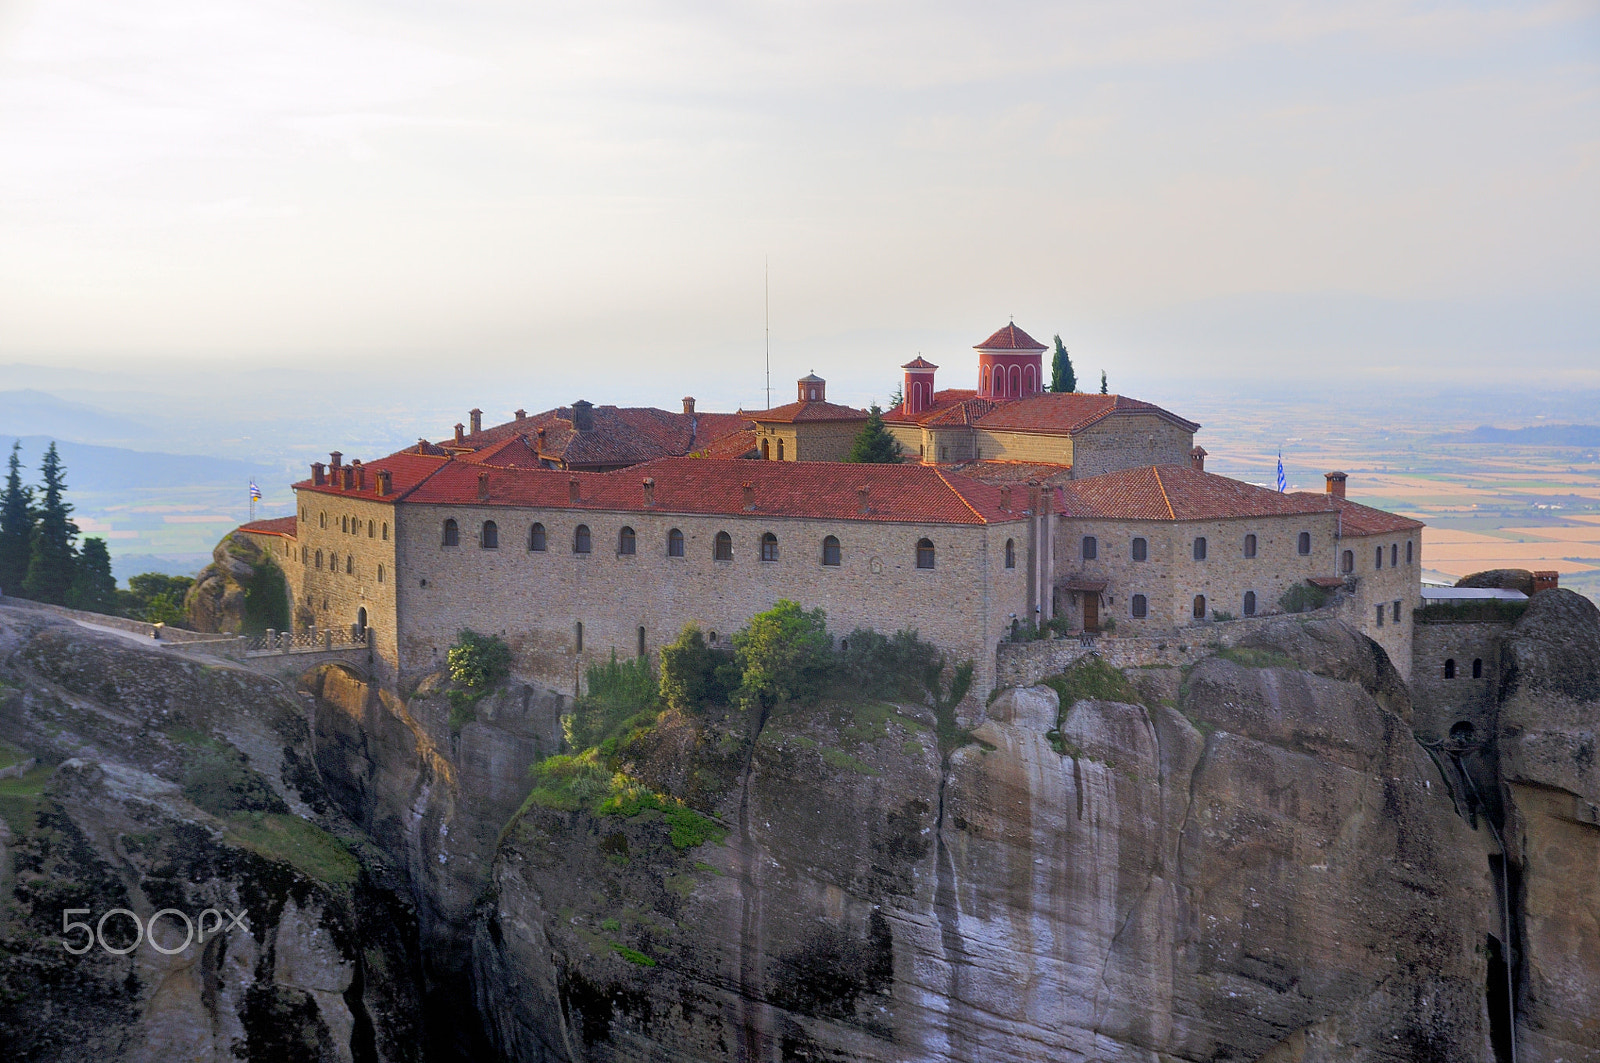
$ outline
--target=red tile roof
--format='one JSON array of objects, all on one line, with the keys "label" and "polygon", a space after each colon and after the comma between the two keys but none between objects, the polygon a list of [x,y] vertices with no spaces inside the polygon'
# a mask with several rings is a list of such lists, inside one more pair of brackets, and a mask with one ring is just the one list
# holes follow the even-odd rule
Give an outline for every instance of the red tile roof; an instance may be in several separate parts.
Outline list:
[{"label": "red tile roof", "polygon": [[1047,347],[1031,337],[1012,322],[998,330],[974,348],[981,351],[1003,350],[1018,351],[1045,351]]},{"label": "red tile roof", "polygon": [[916,359],[901,366],[904,369],[937,369],[938,365],[928,362],[919,355]]},{"label": "red tile roof", "polygon": [[[629,465],[663,456],[680,455],[711,445],[726,436],[750,429],[751,421],[741,414],[700,413],[687,414],[646,407],[593,406],[591,413],[592,427],[580,433],[573,422],[570,407],[544,411],[464,436],[463,444],[475,452],[520,436],[527,437],[539,456],[550,461],[576,467]],[[441,441],[440,446],[455,449],[454,437]],[[539,440],[538,429],[545,429],[545,437]]]},{"label": "red tile roof", "polygon": [[1048,486],[1056,486],[1070,481],[1072,466],[1063,464],[1032,462],[989,460],[970,460],[961,462],[941,464],[939,468],[946,473],[965,477],[985,483],[1017,485],[1035,481]]},{"label": "red tile roof", "polygon": [[1344,537],[1360,537],[1418,531],[1424,526],[1422,522],[1393,513],[1366,506],[1337,496],[1307,492],[1296,492],[1295,494],[1326,500],[1342,514],[1340,529]]},{"label": "red tile roof", "polygon": [[[365,490],[344,489],[335,482],[336,478],[330,470],[326,482],[318,487],[309,479],[294,484],[293,488],[320,494],[365,498],[376,501],[395,502],[446,465],[460,464],[447,457],[416,453],[417,447],[413,447],[365,464]],[[376,494],[377,473],[386,470],[391,473],[392,480],[390,493],[381,497]]]},{"label": "red tile roof", "polygon": [[865,421],[869,415],[867,411],[823,401],[797,401],[773,409],[743,413],[749,420],[759,423],[787,423]]},{"label": "red tile roof", "polygon": [[708,446],[694,452],[691,456],[701,458],[718,458],[722,459],[753,458],[758,455],[757,434],[753,429],[724,436]]},{"label": "red tile roof", "polygon": [[1025,398],[997,404],[994,410],[977,422],[982,428],[1057,433],[1073,433],[1086,428],[1109,416],[1130,413],[1152,413],[1192,433],[1201,426],[1153,404],[1118,395],[1104,395],[1080,393],[1044,393]]},{"label": "red tile roof", "polygon": [[[961,418],[944,423],[970,423],[996,405],[989,399],[978,399],[976,391],[971,389],[947,389],[936,392],[930,405],[915,414],[904,414],[904,403],[884,412],[882,417],[887,423],[910,424],[926,424],[942,417]],[[974,403],[969,409],[958,411],[959,406]]]},{"label": "red tile roof", "polygon": [[[946,477],[933,466],[770,462],[687,458],[665,458],[607,474],[515,469],[490,471],[487,501],[480,500],[478,475],[484,468],[464,462],[451,462],[407,496],[407,503],[524,506],[563,509],[697,514],[756,515],[818,519],[970,525],[1023,519],[1018,502],[1009,511],[999,508],[1000,488],[959,477]],[[655,506],[645,506],[642,479],[653,477]],[[868,487],[868,513],[861,513],[857,487]],[[579,483],[579,502],[570,501],[570,482]],[[746,508],[744,486],[751,485],[751,508]]]},{"label": "red tile roof", "polygon": [[1129,520],[1205,520],[1244,517],[1277,516],[1333,512],[1325,496],[1305,493],[1282,493],[1183,465],[1164,465],[1133,468],[1073,481],[1062,488],[1065,515],[1072,517]]},{"label": "red tile roof", "polygon": [[297,519],[293,515],[285,517],[266,519],[252,522],[242,525],[235,530],[255,534],[275,535],[292,538],[296,536],[297,530]]}]

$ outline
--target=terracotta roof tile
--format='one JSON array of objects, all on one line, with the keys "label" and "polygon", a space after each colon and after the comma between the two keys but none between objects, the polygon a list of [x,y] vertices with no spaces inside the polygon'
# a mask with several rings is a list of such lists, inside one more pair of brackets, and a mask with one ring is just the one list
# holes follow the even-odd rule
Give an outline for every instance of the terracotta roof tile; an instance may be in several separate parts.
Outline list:
[{"label": "terracotta roof tile", "polygon": [[718,458],[722,459],[751,458],[757,456],[757,434],[752,429],[724,436],[708,446],[694,452],[692,456],[702,458]]},{"label": "terracotta roof tile", "polygon": [[[663,456],[683,455],[750,428],[750,419],[740,414],[701,413],[687,414],[648,407],[632,408],[596,405],[591,411],[592,426],[587,432],[576,431],[570,406],[544,411],[464,436],[463,444],[476,452],[520,436],[527,437],[538,454],[548,460],[576,466],[633,464]],[[454,438],[441,441],[440,448],[455,448]],[[546,431],[542,440],[537,436],[540,428]]]},{"label": "terracotta roof tile", "polygon": [[749,420],[759,423],[786,423],[864,421],[868,418],[869,412],[824,401],[798,401],[768,410],[744,413]]},{"label": "terracotta roof tile", "polygon": [[1204,520],[1240,517],[1294,515],[1333,511],[1325,496],[1302,493],[1282,493],[1179,464],[1134,468],[1069,482],[1062,489],[1065,514],[1074,517],[1129,520]]},{"label": "terracotta roof tile", "polygon": [[[987,399],[978,399],[976,391],[971,389],[947,389],[936,392],[930,405],[917,413],[909,415],[904,412],[904,403],[884,412],[882,417],[887,423],[910,424],[926,424],[942,417],[958,418],[947,423],[972,423],[981,413],[993,408],[995,403]],[[970,406],[965,410],[957,410],[965,404],[978,403],[982,406]]]},{"label": "terracotta roof tile", "polygon": [[998,330],[974,348],[981,351],[1003,350],[1020,351],[1045,351],[1047,347],[1031,337],[1024,331],[1011,323]]},{"label": "terracotta roof tile", "polygon": [[[486,502],[478,500],[478,476],[483,467],[453,461],[406,497],[411,503],[526,506],[588,510],[744,515],[937,524],[979,524],[1023,519],[1019,511],[999,509],[1000,488],[959,477],[948,478],[931,466],[769,462],[689,458],[665,458],[608,474],[515,469],[491,471]],[[655,506],[645,506],[641,479],[653,477]],[[857,487],[868,487],[868,513],[861,513]],[[570,501],[569,483],[579,482],[579,502]],[[746,509],[744,484],[750,484],[753,509]]]},{"label": "terracotta roof tile", "polygon": [[937,369],[938,366],[927,361],[919,355],[916,359],[901,366],[904,369]]},{"label": "terracotta roof tile", "polygon": [[1342,513],[1341,532],[1345,537],[1360,537],[1418,531],[1424,526],[1423,522],[1397,514],[1356,503],[1345,498],[1308,492],[1295,492],[1309,497],[1325,499]]},{"label": "terracotta roof tile", "polygon": [[293,538],[297,533],[297,517],[291,516],[259,520],[242,525],[236,530],[249,533],[258,534],[275,535]]},{"label": "terracotta roof tile", "polygon": [[983,483],[1016,485],[1036,481],[1047,486],[1056,486],[1070,482],[1072,466],[1052,463],[988,460],[972,460],[939,465],[940,469],[949,474],[966,477]]},{"label": "terracotta roof tile", "polygon": [[1081,393],[1045,393],[997,404],[993,411],[977,421],[980,427],[1006,430],[1069,433],[1080,431],[1109,416],[1130,413],[1152,413],[1191,432],[1198,430],[1200,426],[1153,404],[1118,395],[1104,395]]},{"label": "terracotta roof tile", "polygon": [[[408,492],[447,465],[460,464],[448,458],[427,454],[417,454],[414,447],[365,464],[365,490],[352,489],[346,490],[336,484],[331,469],[326,484],[317,486],[309,479],[293,484],[294,489],[323,494],[356,497],[389,502],[398,501]],[[389,471],[392,480],[390,494],[383,496],[376,495],[377,474],[381,471]]]}]

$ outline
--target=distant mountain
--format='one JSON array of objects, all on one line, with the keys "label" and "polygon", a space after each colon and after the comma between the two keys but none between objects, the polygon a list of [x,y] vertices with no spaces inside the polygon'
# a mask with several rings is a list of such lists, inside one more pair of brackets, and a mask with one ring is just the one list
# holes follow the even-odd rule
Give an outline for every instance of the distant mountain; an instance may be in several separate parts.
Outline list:
[{"label": "distant mountain", "polygon": [[144,423],[94,406],[67,401],[45,392],[32,389],[0,391],[0,431],[16,436],[45,435],[101,444],[131,442],[156,437],[159,431]]},{"label": "distant mountain", "polygon": [[1509,429],[1481,426],[1470,431],[1444,434],[1436,438],[1443,442],[1494,443],[1521,445],[1588,447],[1600,447],[1600,425],[1551,424]]},{"label": "distant mountain", "polygon": [[[230,485],[239,487],[242,498],[244,485],[253,477],[265,484],[274,471],[269,467],[236,460],[203,456],[154,453],[56,439],[57,449],[66,470],[69,500],[77,493],[122,493],[135,489]],[[21,436],[25,483],[37,483],[40,460],[53,437],[44,435]],[[0,462],[8,458],[15,435],[0,435]]]}]

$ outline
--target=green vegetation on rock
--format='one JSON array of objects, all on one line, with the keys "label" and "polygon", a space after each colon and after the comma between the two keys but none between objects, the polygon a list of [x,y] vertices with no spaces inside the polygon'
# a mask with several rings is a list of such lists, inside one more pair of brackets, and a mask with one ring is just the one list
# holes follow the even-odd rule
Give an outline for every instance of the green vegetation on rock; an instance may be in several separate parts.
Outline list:
[{"label": "green vegetation on rock", "polygon": [[1292,586],[1280,596],[1278,604],[1285,612],[1294,613],[1314,611],[1323,607],[1327,603],[1328,591],[1320,587],[1304,583],[1299,583]]},{"label": "green vegetation on rock", "polygon": [[1251,668],[1298,668],[1299,664],[1279,650],[1245,647],[1225,647],[1217,650],[1216,656]]},{"label": "green vegetation on rock", "polygon": [[630,726],[646,726],[652,721],[659,703],[658,684],[647,657],[619,660],[614,650],[608,662],[592,665],[586,670],[586,693],[576,699],[571,713],[562,718],[564,736],[570,748],[582,750],[616,738]]},{"label": "green vegetation on rock", "polygon": [[452,731],[457,731],[476,718],[475,705],[510,674],[511,652],[503,640],[493,635],[481,635],[469,629],[462,629],[458,634],[457,644],[448,651],[447,661],[450,678],[456,686],[446,693],[451,705],[450,724]]},{"label": "green vegetation on rock", "polygon": [[227,837],[267,859],[287,863],[309,877],[333,886],[353,885],[360,878],[360,864],[340,840],[314,824],[297,816],[285,813],[239,812],[228,817]]}]

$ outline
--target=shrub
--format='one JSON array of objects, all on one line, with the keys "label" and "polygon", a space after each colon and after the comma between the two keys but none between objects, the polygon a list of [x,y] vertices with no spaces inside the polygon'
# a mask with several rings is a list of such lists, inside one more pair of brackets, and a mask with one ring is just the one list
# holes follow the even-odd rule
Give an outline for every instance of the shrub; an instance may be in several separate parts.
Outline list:
[{"label": "shrub", "polygon": [[1328,591],[1323,588],[1304,583],[1299,583],[1290,587],[1279,599],[1279,605],[1285,612],[1296,613],[1313,611],[1321,608],[1327,603]]},{"label": "shrub", "polygon": [[458,686],[447,693],[451,704],[450,723],[452,730],[457,730],[475,718],[474,705],[494,687],[509,675],[511,656],[509,648],[498,636],[480,635],[468,629],[459,631],[457,645],[448,650],[447,661],[450,677]]},{"label": "shrub", "polygon": [[856,696],[875,698],[927,699],[937,684],[944,667],[943,657],[933,645],[922,641],[915,630],[903,629],[887,637],[871,629],[857,628],[846,637],[847,648],[839,654],[837,674],[841,686]]},{"label": "shrub", "polygon": [[770,707],[780,702],[812,699],[821,694],[829,678],[833,662],[831,639],[826,630],[826,616],[820,608],[806,611],[793,601],[781,598],[772,609],[752,617],[749,625],[734,635],[736,656],[742,670],[738,700],[747,707]]},{"label": "shrub", "polygon": [[585,807],[595,807],[597,803],[611,794],[613,787],[613,773],[603,764],[596,750],[590,749],[581,754],[551,756],[531,767],[529,773],[536,784],[527,799],[528,803],[565,811],[573,811]]},{"label": "shrub", "polygon": [[720,703],[726,700],[731,688],[739,685],[736,667],[731,656],[709,646],[700,627],[688,623],[673,643],[662,648],[660,656],[659,700],[677,711],[693,711],[709,703]]},{"label": "shrub", "polygon": [[586,671],[587,693],[575,700],[573,712],[563,719],[563,730],[569,746],[578,751],[601,743],[640,713],[655,709],[658,704],[658,687],[647,657],[619,661],[614,650],[608,663],[592,665]]}]

